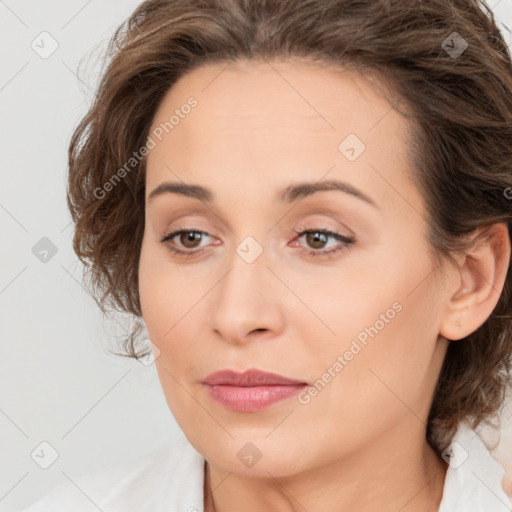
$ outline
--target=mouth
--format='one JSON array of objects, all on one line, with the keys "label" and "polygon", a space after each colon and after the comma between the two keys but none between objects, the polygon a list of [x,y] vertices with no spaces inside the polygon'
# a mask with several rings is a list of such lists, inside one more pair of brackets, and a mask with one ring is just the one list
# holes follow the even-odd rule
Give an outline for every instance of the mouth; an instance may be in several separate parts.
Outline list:
[{"label": "mouth", "polygon": [[210,396],[220,404],[230,410],[242,412],[256,412],[267,408],[274,404],[290,398],[300,392],[308,383],[288,378],[276,374],[253,369],[242,373],[238,373],[231,370],[224,370],[210,374],[203,382]]}]

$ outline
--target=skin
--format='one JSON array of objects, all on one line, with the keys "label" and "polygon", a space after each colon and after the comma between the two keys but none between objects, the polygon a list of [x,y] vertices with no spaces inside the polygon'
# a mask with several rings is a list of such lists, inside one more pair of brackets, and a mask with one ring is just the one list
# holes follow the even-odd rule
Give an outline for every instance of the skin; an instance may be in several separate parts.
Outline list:
[{"label": "skin", "polygon": [[[167,402],[183,433],[207,461],[205,511],[375,511],[437,511],[441,499],[447,465],[426,442],[425,429],[433,391],[450,338],[459,339],[479,328],[494,308],[504,281],[510,245],[504,225],[494,225],[488,243],[459,258],[462,274],[451,266],[436,267],[430,256],[424,200],[409,179],[411,169],[405,141],[410,126],[373,83],[353,70],[339,70],[298,60],[205,65],[183,76],[167,93],[153,119],[152,131],[193,95],[199,103],[151,150],[147,158],[145,231],[140,258],[139,279],[143,317],[151,339],[161,352],[155,363]],[[348,348],[359,333],[372,325],[397,301],[403,307],[309,403],[301,404],[295,396],[259,412],[233,412],[211,399],[201,381],[215,371],[228,368],[238,371],[255,368],[313,384]],[[288,204],[278,200],[278,191],[298,181],[318,182],[331,179],[343,180],[372,198],[376,207],[342,191],[322,191]],[[148,200],[152,190],[164,181],[203,185],[215,194],[212,203],[170,192]],[[327,251],[344,245],[331,237],[321,245],[295,231],[327,229],[356,240],[330,259],[308,255],[306,251]],[[337,148],[350,132],[363,141],[367,149],[352,163]],[[254,238],[264,251],[249,264],[235,250],[248,235]],[[249,441],[261,452],[261,459],[250,468],[241,463],[236,453]],[[180,228],[208,233],[195,242],[187,242],[186,234],[162,243],[163,236]],[[205,247],[204,253],[187,258],[170,253],[171,246],[190,251]]]}]

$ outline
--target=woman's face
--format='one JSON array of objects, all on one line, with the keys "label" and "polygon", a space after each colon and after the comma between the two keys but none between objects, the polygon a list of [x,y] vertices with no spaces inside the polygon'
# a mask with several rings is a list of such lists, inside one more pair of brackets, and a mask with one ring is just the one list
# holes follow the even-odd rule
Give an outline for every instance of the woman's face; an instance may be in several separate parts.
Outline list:
[{"label": "woman's face", "polygon": [[[155,363],[170,410],[191,443],[215,467],[244,476],[286,476],[355,456],[376,460],[391,458],[425,439],[425,423],[447,341],[438,335],[447,296],[430,256],[424,200],[408,178],[411,171],[405,139],[409,129],[404,118],[355,71],[337,71],[297,61],[206,65],[184,75],[166,95],[153,120],[147,165],[145,230],[140,260],[140,294],[143,316],[150,338],[161,352]],[[226,369],[241,373],[256,368],[303,384],[240,389],[229,385],[214,388],[204,383],[211,374]],[[208,189],[197,197],[175,189],[149,195],[166,182]],[[180,230],[185,232],[162,242],[163,237]]]}]

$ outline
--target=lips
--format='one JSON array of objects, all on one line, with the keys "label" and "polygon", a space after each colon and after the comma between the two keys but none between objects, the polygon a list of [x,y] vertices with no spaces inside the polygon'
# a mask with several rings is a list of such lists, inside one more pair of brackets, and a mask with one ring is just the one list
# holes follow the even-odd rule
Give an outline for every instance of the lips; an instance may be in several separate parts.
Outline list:
[{"label": "lips", "polygon": [[276,374],[253,369],[242,373],[238,373],[231,370],[224,370],[210,374],[203,382],[211,398],[224,407],[233,411],[244,412],[257,412],[290,398],[302,390],[308,384],[302,381],[294,380]]},{"label": "lips", "polygon": [[307,384],[303,381],[293,380],[277,374],[252,369],[242,373],[238,373],[231,370],[224,370],[213,373],[204,380],[204,383],[212,386],[219,385],[227,385],[241,387],[262,386],[285,385],[290,385]]}]

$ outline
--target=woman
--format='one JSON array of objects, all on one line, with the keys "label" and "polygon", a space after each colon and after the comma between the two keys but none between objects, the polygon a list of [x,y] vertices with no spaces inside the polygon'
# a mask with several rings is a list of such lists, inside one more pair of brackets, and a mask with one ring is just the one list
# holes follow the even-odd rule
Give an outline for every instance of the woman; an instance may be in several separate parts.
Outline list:
[{"label": "woman", "polygon": [[92,106],[74,133],[70,146],[68,202],[76,227],[73,249],[87,266],[101,307],[113,306],[135,315],[141,321],[125,344],[130,357],[146,357],[138,337],[145,327],[152,343],[158,372],[167,403],[184,434],[168,451],[157,452],[136,464],[118,467],[84,478],[80,493],[68,483],[27,510],[312,511],[508,511],[512,506],[505,490],[505,472],[479,439],[478,429],[493,421],[510,386],[512,347],[511,247],[512,217],[512,65],[509,51],[486,4],[474,0],[378,1],[150,0],[142,3],[111,40],[108,64]]}]

